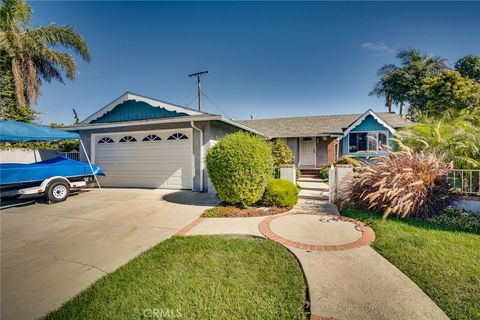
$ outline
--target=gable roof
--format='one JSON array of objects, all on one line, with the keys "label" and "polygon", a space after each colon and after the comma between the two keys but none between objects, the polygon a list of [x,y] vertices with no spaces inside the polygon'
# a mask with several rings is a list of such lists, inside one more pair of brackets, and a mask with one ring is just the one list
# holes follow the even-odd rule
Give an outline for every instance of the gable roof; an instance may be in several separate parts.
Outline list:
[{"label": "gable roof", "polygon": [[142,102],[154,107],[158,107],[171,112],[175,114],[190,116],[197,115],[209,115],[207,113],[171,103],[130,92],[127,91],[122,95],[82,121],[81,124],[87,124],[92,123],[96,121],[110,112],[114,110],[118,106],[122,106],[125,102],[132,101]]},{"label": "gable roof", "polygon": [[343,136],[348,129],[356,127],[356,122],[364,119],[367,115],[372,115],[383,124],[393,129],[409,126],[411,122],[401,117],[399,114],[386,112],[382,112],[376,113],[371,110],[369,110],[363,114],[352,114],[330,115],[295,117],[248,120],[241,120],[237,122],[262,133],[271,138],[303,137],[310,136],[325,136],[332,135]]}]

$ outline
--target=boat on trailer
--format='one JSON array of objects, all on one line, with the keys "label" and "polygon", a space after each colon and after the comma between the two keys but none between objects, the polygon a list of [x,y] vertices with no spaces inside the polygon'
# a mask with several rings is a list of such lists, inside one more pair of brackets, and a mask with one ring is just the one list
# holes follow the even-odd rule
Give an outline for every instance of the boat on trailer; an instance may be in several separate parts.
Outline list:
[{"label": "boat on trailer", "polygon": [[14,198],[24,195],[44,193],[50,201],[57,202],[65,200],[73,189],[77,189],[95,181],[95,176],[105,176],[104,172],[98,166],[92,165],[92,170],[89,164],[73,160],[62,156],[55,158],[29,164],[21,163],[12,163],[0,164],[0,193],[3,198],[7,197]]},{"label": "boat on trailer", "polygon": [[17,121],[0,120],[0,142],[7,143],[45,141],[78,140],[81,147],[87,159],[88,163],[73,160],[62,156],[34,163],[8,163],[0,164],[0,196],[2,200],[30,194],[45,194],[50,202],[59,202],[67,199],[72,189],[77,189],[91,183],[95,182],[100,187],[97,179],[97,175],[105,175],[101,168],[92,164],[89,159],[87,153],[78,133],[68,132],[41,125],[29,124]]}]

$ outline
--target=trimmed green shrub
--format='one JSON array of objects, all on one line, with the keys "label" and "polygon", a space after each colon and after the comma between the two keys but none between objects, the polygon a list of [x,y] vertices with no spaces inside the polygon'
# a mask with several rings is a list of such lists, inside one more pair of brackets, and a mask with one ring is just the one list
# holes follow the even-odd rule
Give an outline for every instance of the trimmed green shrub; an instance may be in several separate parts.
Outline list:
[{"label": "trimmed green shrub", "polygon": [[264,194],[262,199],[262,203],[267,206],[290,207],[294,206],[298,201],[298,188],[291,182],[287,180],[283,179],[274,179],[269,182],[267,186]]},{"label": "trimmed green shrub", "polygon": [[225,136],[213,147],[208,151],[206,159],[208,172],[210,178],[213,183],[218,196],[223,202],[234,205],[245,207],[258,201],[262,196],[267,184],[272,179],[273,165],[273,158],[271,148],[268,142],[258,136],[243,132],[237,132]]},{"label": "trimmed green shrub", "polygon": [[288,145],[286,145],[282,139],[274,139],[270,142],[271,144],[272,149],[272,153],[274,160],[274,166],[277,167],[283,165],[289,165],[294,164],[294,156],[292,151]]},{"label": "trimmed green shrub", "polygon": [[360,161],[354,158],[346,156],[342,156],[334,163],[335,165],[338,164],[342,164],[351,165],[354,167],[361,167],[361,165],[362,165]]}]

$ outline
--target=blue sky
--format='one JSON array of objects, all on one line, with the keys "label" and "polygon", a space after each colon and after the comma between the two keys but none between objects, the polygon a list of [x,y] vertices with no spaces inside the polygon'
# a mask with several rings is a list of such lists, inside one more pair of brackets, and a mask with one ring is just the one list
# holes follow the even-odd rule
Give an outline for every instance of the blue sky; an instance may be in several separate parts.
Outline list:
[{"label": "blue sky", "polygon": [[204,98],[204,111],[219,113],[235,119],[256,118],[363,112],[368,108],[384,111],[383,101],[367,96],[376,81],[376,70],[384,64],[395,62],[395,52],[400,48],[412,47],[447,58],[453,64],[459,57],[472,53],[480,55],[480,2],[241,2],[174,2],[32,2],[34,25],[53,23],[73,25],[86,41],[93,59],[89,64],[79,61],[76,81],[66,81],[65,85],[56,82],[42,85],[42,96],[35,109],[43,113],[40,120],[45,123],[52,121],[68,124],[73,121],[72,108],[76,108],[82,120],[126,91],[131,91],[174,103],[196,107],[196,82],[186,76],[190,73],[203,70],[212,72],[203,81],[204,92],[215,104]]}]

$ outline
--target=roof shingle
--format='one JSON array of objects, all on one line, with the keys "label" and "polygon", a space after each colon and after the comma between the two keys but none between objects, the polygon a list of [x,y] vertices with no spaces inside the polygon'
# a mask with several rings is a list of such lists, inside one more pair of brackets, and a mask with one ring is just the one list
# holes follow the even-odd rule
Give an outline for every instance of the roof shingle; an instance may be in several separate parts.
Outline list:
[{"label": "roof shingle", "polygon": [[[311,136],[332,135],[341,135],[346,128],[347,128],[364,114],[343,114],[341,115],[332,115],[310,116],[266,119],[244,120],[238,120],[237,122],[266,135],[271,138]],[[403,118],[399,114],[384,112],[374,113],[392,127],[397,128],[408,126],[411,122]]]}]

